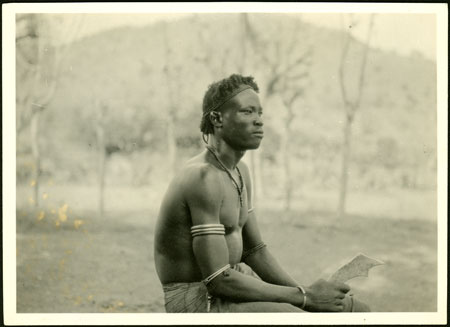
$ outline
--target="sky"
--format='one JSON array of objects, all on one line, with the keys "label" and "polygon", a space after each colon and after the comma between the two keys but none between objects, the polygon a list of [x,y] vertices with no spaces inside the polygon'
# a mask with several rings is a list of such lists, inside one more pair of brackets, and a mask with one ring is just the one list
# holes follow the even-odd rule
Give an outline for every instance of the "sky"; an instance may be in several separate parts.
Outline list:
[{"label": "sky", "polygon": [[[374,27],[371,42],[372,47],[379,47],[385,50],[394,51],[403,55],[408,55],[413,51],[419,51],[425,56],[430,59],[434,59],[436,55],[436,19],[434,14],[417,14],[413,13],[401,14],[393,14],[377,13],[374,19]],[[142,26],[162,20],[173,20],[182,18],[190,15],[189,13],[169,14],[157,14],[86,14],[81,28],[79,34],[80,37],[120,26]],[[342,29],[342,19],[341,14],[333,13],[329,14],[321,13],[304,13],[300,16],[306,21],[319,26],[336,29]],[[354,29],[355,36],[364,41],[367,28],[368,14],[354,14],[361,22],[359,28]],[[348,19],[348,15],[344,15],[344,22]]]},{"label": "sky", "polygon": [[[431,14],[375,14],[374,21],[373,34],[371,40],[371,45],[387,50],[393,50],[398,53],[406,55],[410,54],[413,50],[421,52],[428,58],[434,59],[436,55],[436,22],[435,15]],[[303,16],[305,20],[317,25],[326,27],[340,29],[342,27],[340,14],[308,14]],[[359,14],[361,24],[365,24],[364,28],[356,29],[354,34],[364,41],[367,29],[366,28],[369,14]]]}]

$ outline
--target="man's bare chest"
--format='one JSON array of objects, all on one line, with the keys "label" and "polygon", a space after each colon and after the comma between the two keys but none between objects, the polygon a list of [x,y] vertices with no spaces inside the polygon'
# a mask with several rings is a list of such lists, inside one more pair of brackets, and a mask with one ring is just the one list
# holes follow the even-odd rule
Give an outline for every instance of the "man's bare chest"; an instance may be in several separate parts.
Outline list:
[{"label": "man's bare chest", "polygon": [[[248,210],[247,191],[245,186],[244,186],[240,195],[236,188],[235,184],[230,180],[228,176],[224,176],[223,181],[224,194],[220,210],[219,216],[220,218],[220,222],[224,225],[226,229],[242,228],[245,224],[247,220],[248,216]],[[242,199],[242,205],[241,203],[240,196]]]}]

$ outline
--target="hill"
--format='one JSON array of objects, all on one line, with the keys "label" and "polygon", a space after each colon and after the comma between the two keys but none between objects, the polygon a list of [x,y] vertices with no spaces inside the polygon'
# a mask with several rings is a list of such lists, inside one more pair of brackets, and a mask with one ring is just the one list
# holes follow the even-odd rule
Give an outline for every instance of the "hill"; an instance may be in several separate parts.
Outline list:
[{"label": "hill", "polygon": [[[73,169],[84,165],[83,171],[95,171],[93,145],[96,141],[95,122],[99,118],[98,108],[102,107],[107,139],[122,149],[136,143],[140,150],[160,155],[147,162],[150,166],[163,157],[167,146],[167,121],[173,121],[178,155],[187,156],[202,147],[198,127],[203,93],[210,82],[239,70],[254,75],[259,84],[264,86],[270,73],[257,59],[257,53],[248,51],[246,59],[242,57],[242,32],[237,14],[219,14],[188,17],[171,23],[161,22],[143,27],[123,27],[98,33],[73,43],[65,60],[61,82],[44,120],[44,146],[48,161],[47,169],[60,169],[63,161]],[[397,168],[410,180],[420,172],[425,176],[417,184],[434,185],[436,154],[436,64],[417,53],[407,57],[377,49],[370,49],[363,100],[353,128],[353,161],[360,171]],[[303,165],[323,165],[318,174],[336,176],[338,167],[332,163],[339,159],[343,118],[343,105],[337,77],[343,32],[314,26],[301,22],[300,37],[305,39],[304,47],[310,47],[313,53],[308,82],[304,96],[297,106],[294,122],[293,157]],[[290,27],[299,20],[292,16],[253,14],[249,19],[261,35],[273,33],[279,37],[272,42],[287,43],[290,39]],[[277,121],[283,118],[283,109],[268,102],[265,108],[267,137],[263,148],[268,169],[278,162],[277,149],[282,132]],[[357,41],[348,68],[350,79],[356,80],[361,44]],[[61,156],[62,152],[74,152],[86,158],[77,162]],[[240,60],[247,63],[243,69]]]}]

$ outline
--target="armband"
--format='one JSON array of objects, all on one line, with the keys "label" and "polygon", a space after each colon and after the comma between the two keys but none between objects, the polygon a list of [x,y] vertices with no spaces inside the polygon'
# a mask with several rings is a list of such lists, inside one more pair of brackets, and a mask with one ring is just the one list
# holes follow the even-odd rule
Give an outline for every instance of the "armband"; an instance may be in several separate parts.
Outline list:
[{"label": "armband", "polygon": [[254,210],[253,206],[252,208],[248,209],[248,213],[250,213],[254,211]]},{"label": "armband", "polygon": [[191,229],[191,234],[193,238],[197,236],[206,235],[225,235],[225,229],[224,225],[220,224],[203,224],[201,225],[192,226]]},{"label": "armband", "polygon": [[206,285],[208,285],[212,280],[218,276],[223,272],[232,267],[228,264],[226,265],[215,272],[209,276],[205,278],[202,282]]},{"label": "armband", "polygon": [[306,305],[307,298],[305,289],[301,286],[300,285],[296,287],[302,292],[303,296],[303,302],[300,308],[301,308],[303,311]]},{"label": "armband", "polygon": [[266,245],[266,244],[262,242],[254,247],[246,251],[242,254],[241,261],[243,261],[248,257],[251,255],[255,254],[258,251],[267,246]]}]

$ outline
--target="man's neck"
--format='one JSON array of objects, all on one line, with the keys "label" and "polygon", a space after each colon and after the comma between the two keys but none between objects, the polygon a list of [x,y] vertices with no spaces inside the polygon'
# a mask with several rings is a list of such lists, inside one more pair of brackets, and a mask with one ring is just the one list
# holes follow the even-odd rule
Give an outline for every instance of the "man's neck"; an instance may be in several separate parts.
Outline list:
[{"label": "man's neck", "polygon": [[245,151],[238,150],[234,149],[229,145],[222,139],[212,134],[209,135],[208,146],[213,148],[223,165],[230,170],[234,170],[240,160],[244,155]]}]

